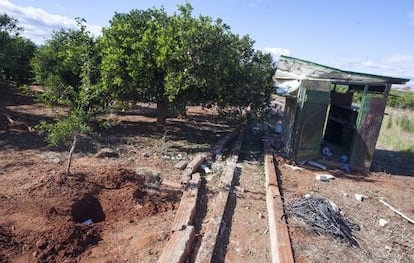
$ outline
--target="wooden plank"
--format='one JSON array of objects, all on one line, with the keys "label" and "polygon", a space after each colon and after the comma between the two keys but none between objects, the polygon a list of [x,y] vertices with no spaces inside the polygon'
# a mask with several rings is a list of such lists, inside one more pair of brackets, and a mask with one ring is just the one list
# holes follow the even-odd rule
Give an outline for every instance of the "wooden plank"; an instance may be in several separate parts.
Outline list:
[{"label": "wooden plank", "polygon": [[212,203],[212,216],[208,224],[207,224],[205,233],[202,239],[201,244],[196,254],[195,263],[208,263],[212,262],[214,249],[219,238],[219,234],[221,231],[222,224],[225,210],[226,210],[229,195],[233,186],[233,180],[236,169],[236,164],[243,139],[244,133],[240,133],[238,138],[232,150],[232,155],[226,165],[223,171],[220,181],[221,189],[215,198]]},{"label": "wooden plank", "polygon": [[195,236],[195,230],[193,226],[189,225],[184,229],[180,231],[175,231],[168,242],[161,255],[157,262],[160,263],[185,263],[186,257],[190,254]]},{"label": "wooden plank", "polygon": [[181,181],[182,183],[186,183],[191,179],[191,175],[198,170],[199,166],[205,161],[208,156],[208,154],[201,154],[197,156],[187,165],[181,176]]},{"label": "wooden plank", "polygon": [[200,173],[193,174],[193,179],[191,179],[187,185],[185,190],[183,193],[177,213],[173,223],[171,227],[171,231],[179,231],[186,228],[187,226],[192,224],[192,221],[196,212],[196,207],[198,192],[201,180]]},{"label": "wooden plank", "polygon": [[176,163],[174,167],[178,169],[183,170],[187,167],[188,163],[188,161],[186,160],[183,160],[179,161],[177,164]]},{"label": "wooden plank", "polygon": [[208,263],[212,262],[213,254],[219,235],[222,224],[223,218],[229,195],[231,189],[222,189],[218,194],[214,200],[212,211],[213,215],[210,220],[206,227],[206,230],[202,239],[201,245],[197,252],[195,263]]},{"label": "wooden plank", "polygon": [[294,259],[288,230],[284,215],[284,211],[283,204],[278,186],[278,182],[277,177],[273,155],[270,150],[268,143],[265,143],[265,165],[266,187],[266,202],[268,211],[269,227],[272,261],[274,263],[293,263]]},{"label": "wooden plank", "polygon": [[241,129],[241,126],[240,126],[236,128],[229,134],[228,134],[218,141],[218,143],[214,146],[212,151],[214,156],[216,160],[222,160],[223,151],[226,146],[227,145],[238,135]]},{"label": "wooden plank", "polygon": [[223,170],[222,175],[220,179],[220,184],[221,186],[226,188],[229,189],[231,188],[235,170],[236,168],[236,163],[230,162],[229,161]]},{"label": "wooden plank", "polygon": [[266,189],[271,185],[277,186],[278,185],[276,173],[274,164],[274,160],[273,155],[271,152],[270,146],[267,142],[265,145],[265,165],[264,163],[265,171],[265,181]]},{"label": "wooden plank", "polygon": [[266,199],[268,212],[269,226],[269,231],[271,242],[271,246],[272,262],[276,263],[287,263],[294,262],[293,257],[291,246],[290,238],[286,222],[283,216],[283,206],[277,186],[272,185],[267,188]]}]

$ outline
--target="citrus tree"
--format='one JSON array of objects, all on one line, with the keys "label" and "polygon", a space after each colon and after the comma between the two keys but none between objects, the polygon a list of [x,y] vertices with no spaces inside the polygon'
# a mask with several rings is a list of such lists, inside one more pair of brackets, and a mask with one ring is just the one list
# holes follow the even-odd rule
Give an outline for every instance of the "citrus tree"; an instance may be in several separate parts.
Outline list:
[{"label": "citrus tree", "polygon": [[96,121],[96,114],[103,111],[109,102],[104,90],[100,84],[100,80],[98,67],[99,61],[98,51],[96,42],[86,29],[86,21],[78,18],[78,28],[65,30],[61,29],[53,34],[50,40],[36,50],[32,63],[35,79],[43,88],[44,92],[38,96],[43,102],[52,107],[59,105],[64,105],[68,107],[68,115],[56,117],[56,122],[52,123],[42,122],[38,127],[47,132],[46,140],[50,145],[59,146],[68,146],[72,145],[69,158],[67,173],[69,173],[71,158],[74,149],[75,149],[78,136],[90,133],[93,125]]},{"label": "citrus tree", "polygon": [[29,82],[31,78],[30,61],[36,47],[34,43],[28,39],[21,37],[20,35],[24,28],[19,27],[17,19],[10,17],[5,13],[0,15],[0,94],[6,94],[10,92],[12,88]]},{"label": "citrus tree", "polygon": [[232,106],[243,107],[255,104],[262,104],[269,99],[272,83],[271,77],[274,69],[270,55],[265,55],[253,49],[253,42],[248,36],[240,37],[230,31],[230,27],[225,24],[219,19],[215,21],[206,16],[193,17],[191,4],[187,3],[178,7],[178,12],[168,16],[164,9],[133,10],[128,13],[117,13],[110,22],[110,26],[103,31],[103,36],[100,40],[102,59],[101,67],[102,81],[104,88],[119,100],[140,100],[157,103],[158,113],[157,122],[164,125],[168,107],[185,111],[185,106],[188,102],[205,103],[212,103],[221,107]]}]

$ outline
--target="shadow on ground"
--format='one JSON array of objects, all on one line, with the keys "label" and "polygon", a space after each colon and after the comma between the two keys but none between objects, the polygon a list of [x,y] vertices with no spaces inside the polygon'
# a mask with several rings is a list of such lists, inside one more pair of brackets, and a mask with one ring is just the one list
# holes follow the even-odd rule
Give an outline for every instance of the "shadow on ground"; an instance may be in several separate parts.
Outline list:
[{"label": "shadow on ground", "polygon": [[372,164],[371,171],[378,172],[383,172],[394,175],[409,176],[414,176],[414,153],[409,151],[404,151],[398,152],[387,150],[380,149],[376,149],[374,155]]}]

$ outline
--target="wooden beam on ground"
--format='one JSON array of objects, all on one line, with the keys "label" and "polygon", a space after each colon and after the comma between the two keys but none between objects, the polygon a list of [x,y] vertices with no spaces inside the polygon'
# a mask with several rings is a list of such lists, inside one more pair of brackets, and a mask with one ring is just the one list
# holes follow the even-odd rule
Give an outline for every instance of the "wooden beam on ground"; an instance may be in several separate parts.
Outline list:
[{"label": "wooden beam on ground", "polygon": [[191,180],[191,175],[198,170],[199,166],[204,162],[209,155],[210,154],[201,154],[197,156],[187,165],[181,176],[181,181],[182,183],[186,183]]},{"label": "wooden beam on ground", "polygon": [[185,229],[178,231],[173,232],[171,237],[158,260],[158,263],[184,263],[187,257],[191,251],[193,242],[195,237],[195,231],[193,226],[189,225]]},{"label": "wooden beam on ground", "polygon": [[194,262],[197,263],[208,263],[212,262],[213,254],[220,231],[220,228],[224,226],[222,226],[223,217],[227,202],[230,191],[228,190],[223,190],[219,192],[214,200],[214,203],[212,209],[213,216],[211,217],[209,222],[206,227],[206,230],[204,234]]},{"label": "wooden beam on ground", "polygon": [[219,234],[221,233],[224,226],[223,221],[224,214],[226,209],[229,196],[233,186],[233,181],[234,175],[236,171],[236,164],[243,139],[244,134],[240,133],[236,143],[235,144],[232,151],[232,155],[226,165],[224,169],[220,180],[220,184],[221,188],[214,200],[212,204],[212,216],[208,224],[207,224],[205,233],[202,239],[201,244],[196,254],[195,263],[208,263],[212,262],[214,249],[215,249],[217,241],[219,240]]},{"label": "wooden beam on ground", "polygon": [[294,259],[287,225],[284,215],[284,210],[280,192],[279,189],[277,175],[273,155],[269,145],[265,142],[265,165],[266,187],[266,200],[268,212],[270,241],[271,243],[271,247],[272,263],[293,263]]},{"label": "wooden beam on ground", "polygon": [[214,156],[216,160],[222,160],[223,156],[223,151],[226,146],[227,145],[238,135],[240,131],[242,126],[238,126],[240,127],[235,128],[231,133],[226,135],[226,136],[219,140],[217,144],[214,146],[212,151]]},{"label": "wooden beam on ground", "polygon": [[186,188],[183,193],[177,213],[173,223],[171,227],[171,231],[179,231],[186,228],[187,226],[192,224],[192,221],[196,212],[196,208],[198,192],[201,180],[200,173],[195,173],[192,178],[186,186]]},{"label": "wooden beam on ground", "polygon": [[167,179],[163,179],[161,183],[161,185],[162,185],[168,188],[176,189],[181,190],[183,189],[183,185],[181,183]]}]

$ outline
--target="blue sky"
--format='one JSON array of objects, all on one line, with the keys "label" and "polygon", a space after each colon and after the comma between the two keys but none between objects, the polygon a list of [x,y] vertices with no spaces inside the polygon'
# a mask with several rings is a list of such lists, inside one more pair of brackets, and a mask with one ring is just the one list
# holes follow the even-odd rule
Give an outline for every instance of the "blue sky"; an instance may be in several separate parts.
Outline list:
[{"label": "blue sky", "polygon": [[[409,78],[413,79],[409,84],[414,88],[414,0],[406,0],[278,0],[191,0],[195,15],[201,14],[221,19],[231,27],[233,32],[243,35],[247,34],[256,41],[255,48],[273,53],[276,58],[280,53],[347,70]],[[25,30],[25,35],[40,45],[53,31],[63,27],[74,27],[74,17],[84,17],[88,22],[90,31],[99,35],[101,28],[109,25],[109,21],[115,12],[127,12],[133,9],[144,9],[163,6],[170,13],[174,12],[178,3],[183,5],[184,1],[166,0],[162,1],[156,0],[120,0],[116,1],[110,0],[0,0],[0,13],[6,12],[20,21]]]}]

